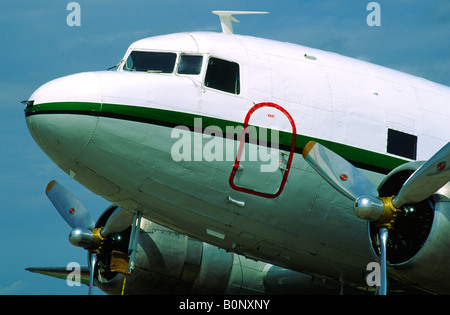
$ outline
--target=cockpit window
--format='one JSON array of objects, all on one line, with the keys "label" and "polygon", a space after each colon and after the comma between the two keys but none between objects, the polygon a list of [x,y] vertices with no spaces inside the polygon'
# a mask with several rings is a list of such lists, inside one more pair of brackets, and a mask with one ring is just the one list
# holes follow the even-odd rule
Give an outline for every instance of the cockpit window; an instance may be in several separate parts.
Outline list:
[{"label": "cockpit window", "polygon": [[173,72],[177,55],[175,53],[161,52],[152,52],[136,51],[132,51],[127,60],[122,70],[129,71],[139,71],[153,73],[171,73]]},{"label": "cockpit window", "polygon": [[205,86],[230,93],[236,94],[240,94],[240,81],[239,66],[237,63],[211,57],[208,62],[208,66],[205,78]]},{"label": "cockpit window", "polygon": [[178,68],[178,74],[191,75],[196,75],[200,74],[202,66],[203,58],[201,55],[187,55],[185,54],[180,56],[180,58]]}]

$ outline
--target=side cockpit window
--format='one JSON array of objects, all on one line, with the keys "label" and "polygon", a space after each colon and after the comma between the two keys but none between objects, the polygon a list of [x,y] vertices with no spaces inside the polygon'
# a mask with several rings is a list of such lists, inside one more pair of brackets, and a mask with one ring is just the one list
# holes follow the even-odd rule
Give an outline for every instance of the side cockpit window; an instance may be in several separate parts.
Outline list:
[{"label": "side cockpit window", "polygon": [[174,69],[175,63],[177,56],[175,53],[163,52],[154,52],[136,51],[132,51],[127,59],[125,64],[123,68],[124,71],[134,71],[154,73],[173,73]]},{"label": "side cockpit window", "polygon": [[240,79],[239,66],[237,63],[224,60],[217,58],[211,57],[208,62],[208,66],[205,79],[205,86],[211,88],[234,94],[240,94]]},{"label": "side cockpit window", "polygon": [[203,56],[199,55],[195,55],[181,54],[178,66],[178,71],[177,69],[178,74],[187,75],[196,75],[200,74],[202,66],[203,60]]}]

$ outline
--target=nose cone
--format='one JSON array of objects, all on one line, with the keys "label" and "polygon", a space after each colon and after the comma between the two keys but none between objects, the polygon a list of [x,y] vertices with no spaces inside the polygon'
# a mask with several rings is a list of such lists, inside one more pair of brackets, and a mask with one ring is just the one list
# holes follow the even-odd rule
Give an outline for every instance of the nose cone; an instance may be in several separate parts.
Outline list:
[{"label": "nose cone", "polygon": [[48,82],[36,90],[30,98],[25,112],[27,125],[32,136],[44,152],[56,163],[61,167],[74,163],[86,147],[94,131],[98,119],[96,114],[101,108],[102,91],[100,81],[96,73],[82,73],[61,78]]},{"label": "nose cone", "polygon": [[69,235],[69,241],[70,241],[72,245],[80,247],[86,248],[92,245],[93,245],[94,239],[94,235],[92,231],[88,229],[84,228],[74,228]]}]

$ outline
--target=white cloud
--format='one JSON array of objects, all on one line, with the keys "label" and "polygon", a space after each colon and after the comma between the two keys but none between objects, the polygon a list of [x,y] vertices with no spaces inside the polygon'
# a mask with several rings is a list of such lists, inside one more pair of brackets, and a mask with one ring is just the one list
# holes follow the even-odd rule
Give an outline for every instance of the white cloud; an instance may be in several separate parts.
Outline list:
[{"label": "white cloud", "polygon": [[16,294],[25,288],[26,285],[25,282],[18,280],[20,281],[16,281],[9,285],[10,286],[2,287],[0,285],[0,295],[11,295]]}]

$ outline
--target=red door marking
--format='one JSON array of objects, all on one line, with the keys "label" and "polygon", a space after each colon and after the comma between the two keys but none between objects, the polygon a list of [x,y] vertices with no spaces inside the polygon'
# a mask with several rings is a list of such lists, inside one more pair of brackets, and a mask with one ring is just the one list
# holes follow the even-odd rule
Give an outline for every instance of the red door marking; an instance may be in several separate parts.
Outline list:
[{"label": "red door marking", "polygon": [[[275,198],[279,196],[284,188],[290,169],[294,153],[296,140],[296,128],[295,123],[291,115],[281,106],[274,103],[268,102],[264,102],[255,105],[249,110],[245,118],[244,125],[244,129],[240,139],[240,143],[238,151],[233,167],[232,171],[229,178],[229,185],[235,190],[259,196],[267,198]],[[234,184],[234,178],[239,167],[239,164],[242,153],[245,140],[245,136],[248,126],[249,121],[252,114],[258,109],[263,107],[271,107],[276,109],[282,112],[288,119],[291,125],[292,129],[292,140],[290,148],[290,152],[283,178],[278,191],[274,194],[265,193],[259,192],[243,187],[238,186]]]}]

